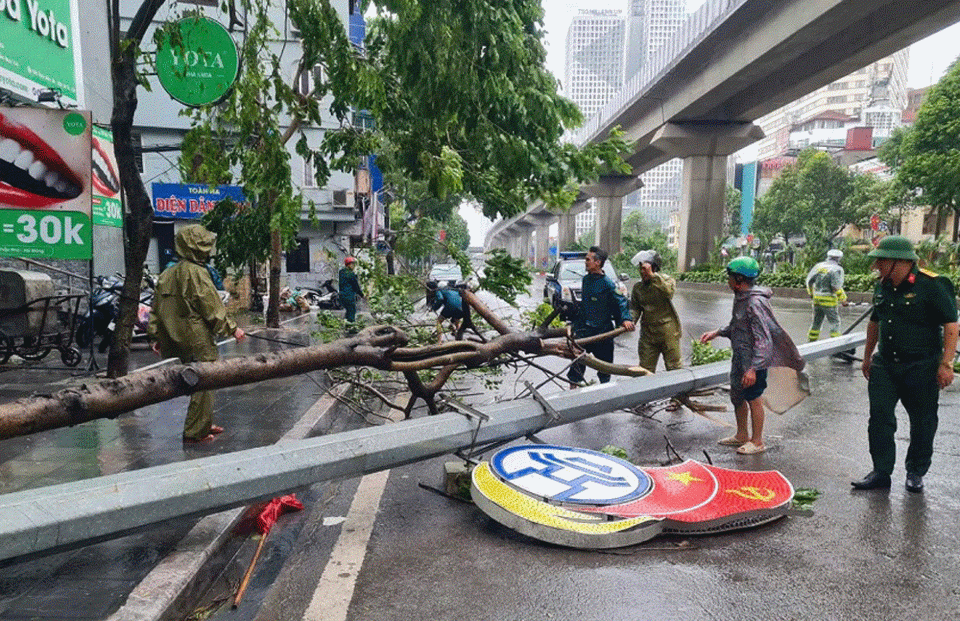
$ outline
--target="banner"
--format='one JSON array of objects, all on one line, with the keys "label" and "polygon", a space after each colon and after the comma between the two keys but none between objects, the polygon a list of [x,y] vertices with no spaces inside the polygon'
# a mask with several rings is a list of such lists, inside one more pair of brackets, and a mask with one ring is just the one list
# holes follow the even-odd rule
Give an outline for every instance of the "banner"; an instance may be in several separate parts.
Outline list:
[{"label": "banner", "polygon": [[41,91],[56,90],[60,95],[60,102],[65,105],[80,105],[77,89],[80,52],[72,0],[0,0],[0,87],[36,102]]},{"label": "banner", "polygon": [[33,108],[0,108],[0,256],[63,259],[90,259],[92,250],[91,197],[91,116],[89,111],[56,110]]},{"label": "banner", "polygon": [[120,194],[120,183],[118,173],[118,169],[113,146],[113,136],[111,131],[94,125],[92,135],[92,218],[93,224],[120,228],[123,224],[123,212]]},{"label": "banner", "polygon": [[229,198],[242,207],[247,205],[247,200],[239,186],[228,185],[210,186],[203,184],[185,184],[153,183],[152,187],[154,214],[158,217],[178,219],[198,219],[212,209],[219,201]]}]

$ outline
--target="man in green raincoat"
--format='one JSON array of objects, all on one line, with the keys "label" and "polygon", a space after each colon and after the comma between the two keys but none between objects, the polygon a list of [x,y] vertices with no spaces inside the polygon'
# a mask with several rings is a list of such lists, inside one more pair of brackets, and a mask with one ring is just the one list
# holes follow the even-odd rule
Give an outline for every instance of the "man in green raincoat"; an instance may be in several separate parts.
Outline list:
[{"label": "man in green raincoat", "polygon": [[[163,272],[158,278],[149,325],[149,334],[154,341],[154,349],[164,357],[177,357],[184,363],[214,361],[220,357],[215,341],[217,337],[232,335],[239,341],[246,335],[228,315],[206,267],[217,236],[200,225],[190,225],[180,230],[175,237],[175,251],[181,260]],[[184,426],[183,437],[184,442],[205,442],[211,440],[224,429],[212,423],[213,395],[212,391],[198,391],[191,395]]]}]

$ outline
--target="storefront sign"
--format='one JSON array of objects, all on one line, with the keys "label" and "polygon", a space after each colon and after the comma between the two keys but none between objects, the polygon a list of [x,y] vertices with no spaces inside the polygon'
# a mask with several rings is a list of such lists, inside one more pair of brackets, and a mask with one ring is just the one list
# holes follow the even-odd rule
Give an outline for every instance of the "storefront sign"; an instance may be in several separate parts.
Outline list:
[{"label": "storefront sign", "polygon": [[92,216],[93,224],[114,227],[123,227],[123,212],[120,194],[120,184],[117,165],[113,145],[113,136],[110,130],[95,126],[92,135]]},{"label": "storefront sign", "polygon": [[52,90],[59,93],[62,105],[80,105],[77,89],[80,55],[76,22],[75,0],[0,0],[0,88],[37,102],[39,93]]},{"label": "storefront sign", "polygon": [[91,117],[89,112],[27,108],[2,108],[0,112],[0,256],[69,259],[91,259]]},{"label": "storefront sign", "polygon": [[189,17],[176,22],[173,26],[179,36],[174,37],[168,32],[159,40],[156,56],[156,66],[158,77],[163,87],[171,97],[188,106],[200,106],[215,103],[223,98],[232,86],[238,75],[239,58],[236,46],[228,31],[217,21],[203,17]]},{"label": "storefront sign", "polygon": [[155,216],[160,217],[179,219],[198,219],[215,207],[219,201],[229,198],[239,205],[246,206],[246,199],[240,187],[230,185],[210,186],[202,184],[183,184],[153,183],[152,187],[154,211]]}]

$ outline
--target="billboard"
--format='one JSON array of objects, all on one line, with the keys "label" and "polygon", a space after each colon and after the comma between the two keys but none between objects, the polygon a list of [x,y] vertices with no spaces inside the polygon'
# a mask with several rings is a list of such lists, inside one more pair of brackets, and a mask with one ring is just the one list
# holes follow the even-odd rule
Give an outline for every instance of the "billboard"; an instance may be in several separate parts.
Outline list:
[{"label": "billboard", "polygon": [[227,185],[211,186],[203,184],[188,184],[152,183],[152,189],[154,213],[156,217],[179,219],[199,219],[214,207],[219,201],[229,198],[241,206],[246,206],[247,200],[239,186]]},{"label": "billboard", "polygon": [[90,259],[92,249],[91,198],[91,116],[89,111],[57,110],[34,108],[0,108],[0,256],[57,259]]},{"label": "billboard", "polygon": [[118,168],[113,146],[113,135],[111,131],[94,125],[92,135],[92,224],[115,227],[122,227],[123,223]]},{"label": "billboard", "polygon": [[37,101],[40,92],[54,90],[60,94],[60,101],[65,105],[81,105],[77,89],[80,64],[80,48],[74,0],[0,0],[0,87],[33,101]]}]

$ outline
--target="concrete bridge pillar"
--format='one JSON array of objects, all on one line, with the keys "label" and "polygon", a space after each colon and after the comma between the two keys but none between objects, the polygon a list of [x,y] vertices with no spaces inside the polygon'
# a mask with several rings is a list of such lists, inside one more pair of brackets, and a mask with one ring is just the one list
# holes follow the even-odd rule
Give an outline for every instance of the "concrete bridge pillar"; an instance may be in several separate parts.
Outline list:
[{"label": "concrete bridge pillar", "polygon": [[558,224],[558,239],[557,243],[559,251],[569,250],[576,241],[576,214],[570,212],[560,213]]},{"label": "concrete bridge pillar", "polygon": [[537,269],[542,271],[547,269],[549,260],[549,233],[550,223],[547,221],[538,223],[535,231],[534,266]]},{"label": "concrete bridge pillar", "polygon": [[532,263],[532,227],[528,227],[522,228],[518,236],[520,248],[520,252],[517,256],[528,263]]},{"label": "concrete bridge pillar", "polygon": [[680,220],[678,266],[681,272],[707,261],[716,239],[721,236],[726,184],[726,157],[762,138],[764,134],[758,126],[749,123],[727,124],[670,123],[659,129],[650,145],[670,155],[683,158],[683,181]]},{"label": "concrete bridge pillar", "polygon": [[599,247],[605,250],[611,255],[618,254],[621,250],[622,209],[623,197],[644,186],[636,175],[611,175],[601,177],[597,183],[583,188],[583,192],[596,198],[596,242]]}]

